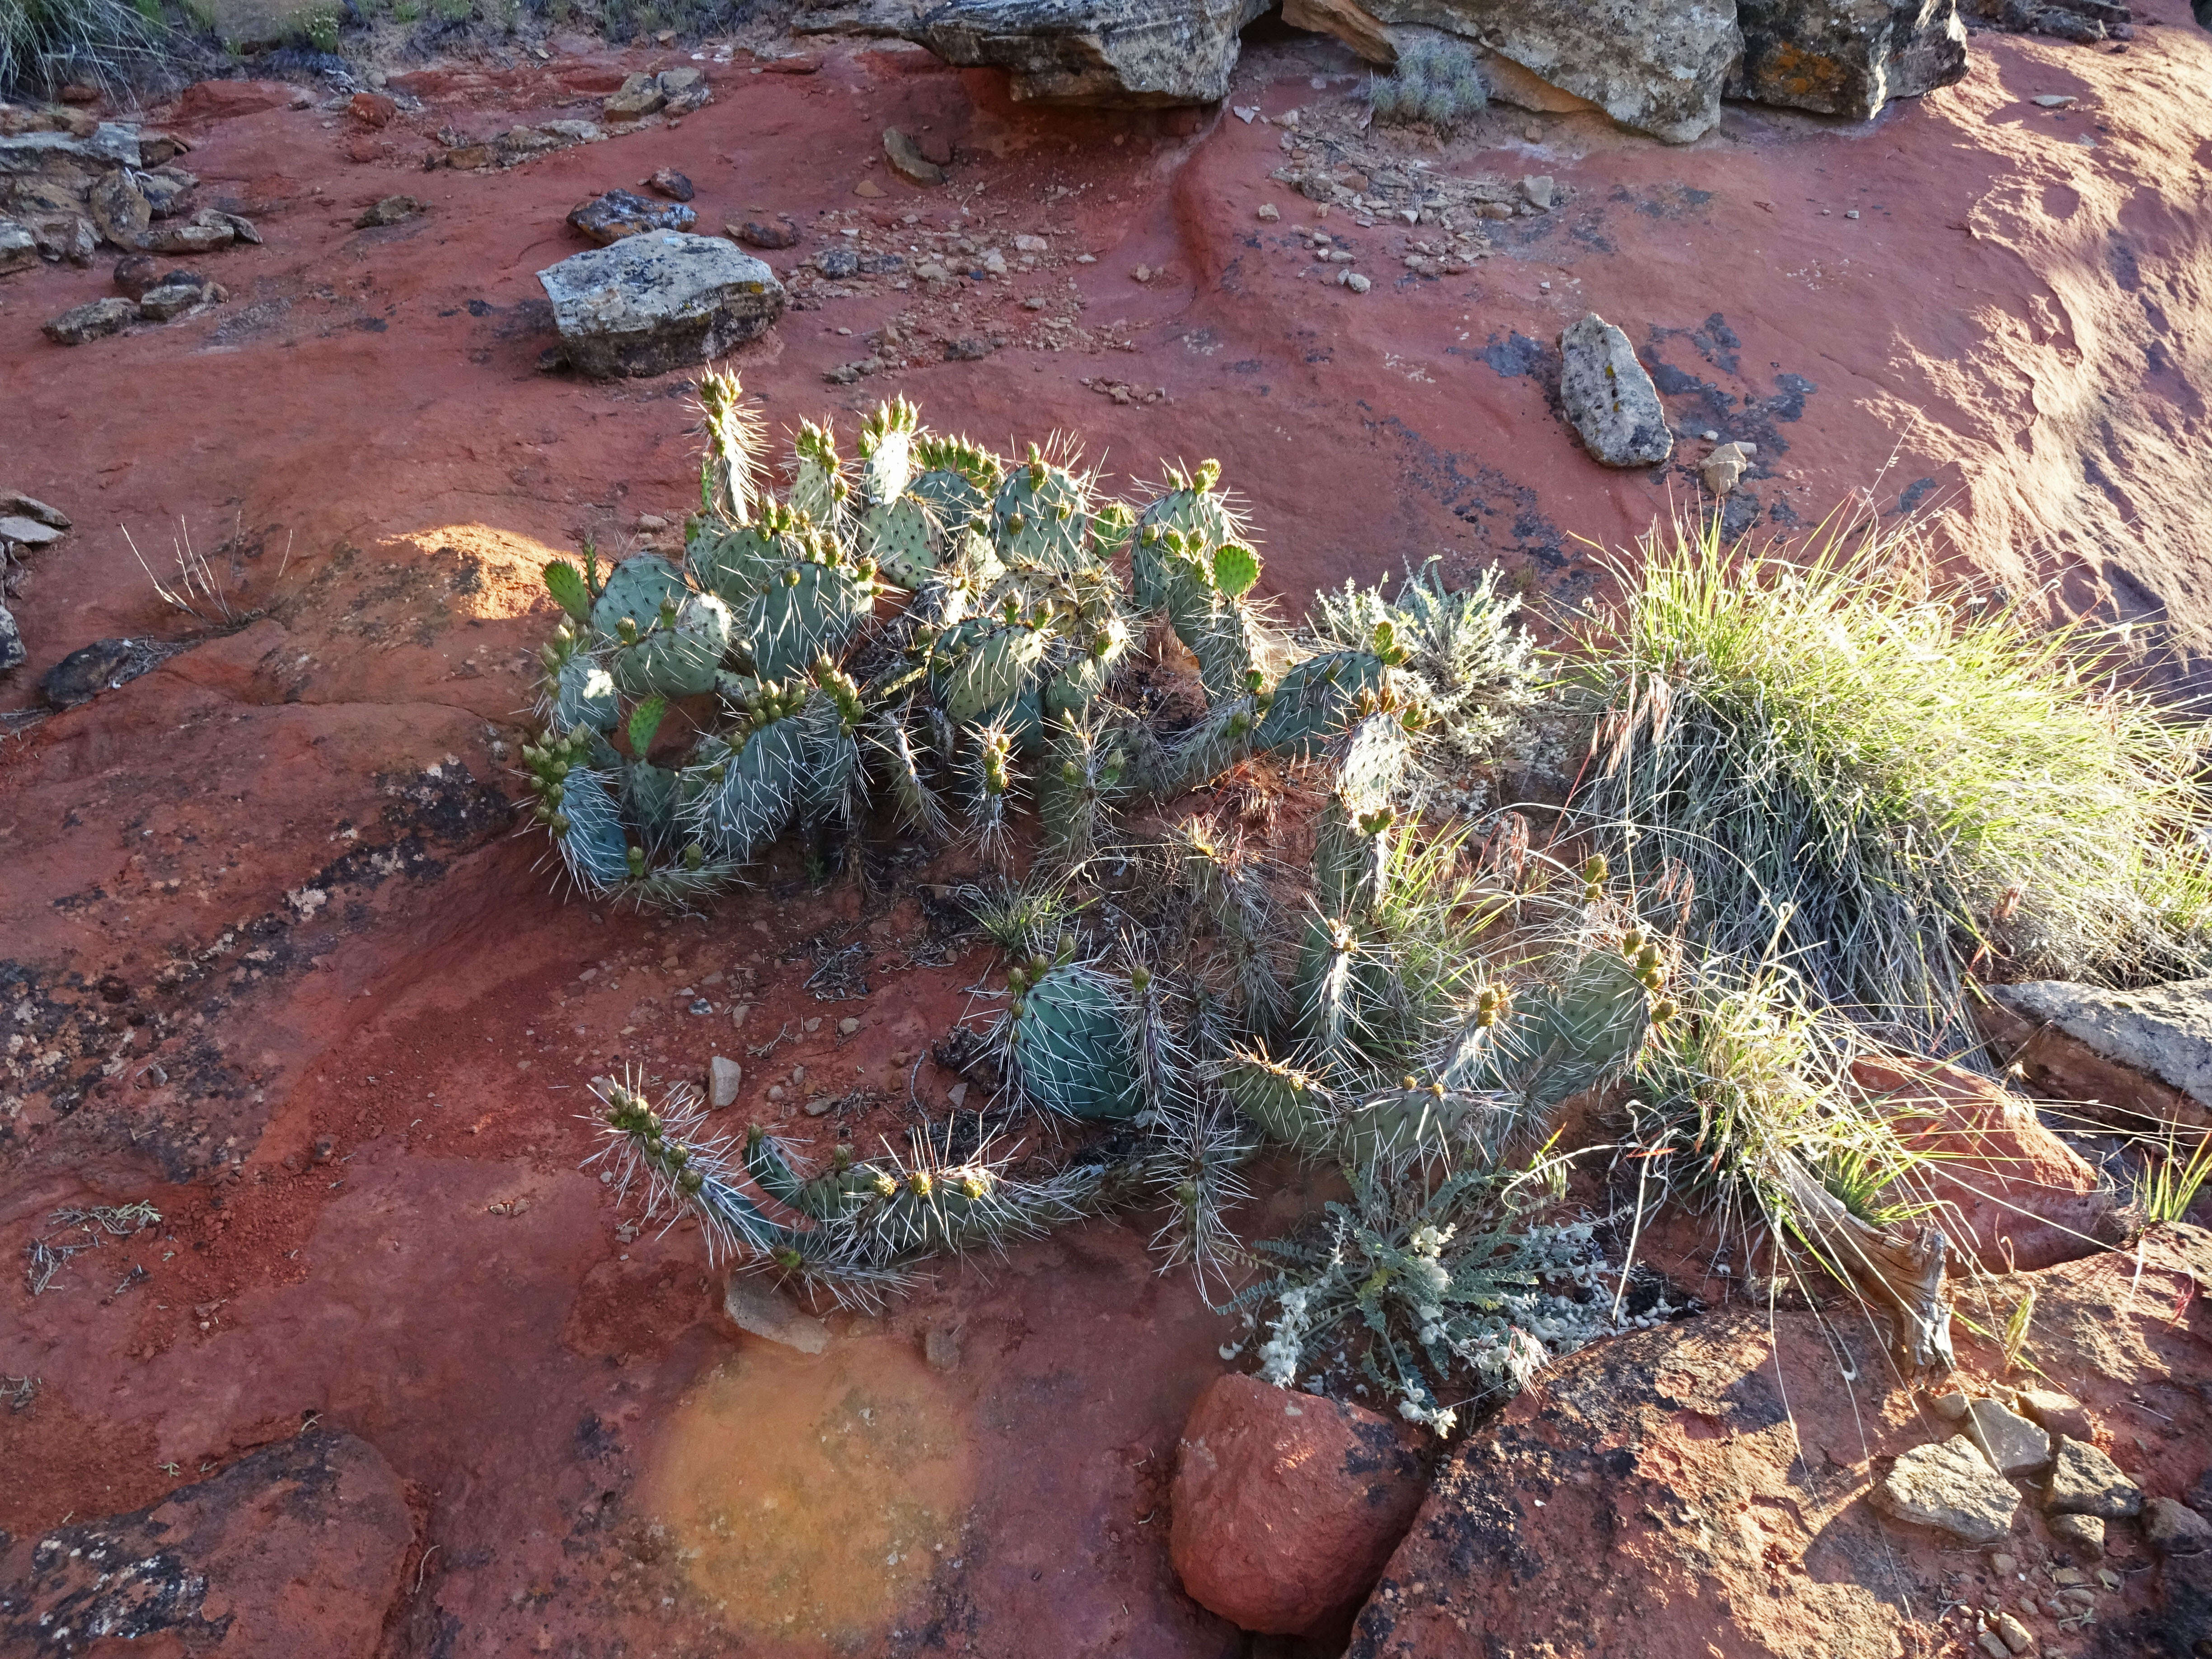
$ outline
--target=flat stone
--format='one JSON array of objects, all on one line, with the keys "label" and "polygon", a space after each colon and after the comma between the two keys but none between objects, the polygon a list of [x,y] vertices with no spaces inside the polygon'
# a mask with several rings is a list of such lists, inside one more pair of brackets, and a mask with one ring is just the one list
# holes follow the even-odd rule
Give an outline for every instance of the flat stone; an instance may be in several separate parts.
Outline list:
[{"label": "flat stone", "polygon": [[2106,1539],[2106,1522],[2093,1515],[2060,1514],[2047,1517],[2048,1528],[2055,1540],[2082,1553],[2086,1559],[2103,1555]]},{"label": "flat stone", "polygon": [[145,291],[139,301],[140,314],[150,321],[166,322],[201,304],[219,302],[227,297],[225,289],[197,272],[180,270],[169,273]]},{"label": "flat stone", "polygon": [[2021,1413],[2048,1431],[2081,1442],[2094,1439],[2094,1425],[2082,1402],[2069,1395],[2049,1389],[2029,1389],[2021,1391],[2018,1397]]},{"label": "flat stone", "polygon": [[1269,9],[1268,0],[952,0],[927,9],[904,33],[956,66],[1004,68],[1013,100],[1093,106],[1154,107],[1219,102],[1226,97],[1243,27]]},{"label": "flat stone", "polygon": [[1561,398],[1567,416],[1595,459],[1606,465],[1622,468],[1662,464],[1670,456],[1674,442],[1652,379],[1638,361],[1626,334],[1592,312],[1565,330],[1559,338],[1562,359]]},{"label": "flat stone", "polygon": [[1969,1437],[1961,1434],[1942,1442],[1916,1448],[1900,1455],[1872,1495],[1876,1506],[1896,1519],[1942,1529],[1970,1545],[1992,1545],[2009,1535],[2021,1498],[2015,1488],[1994,1469]]},{"label": "flat stone", "polygon": [[670,231],[625,237],[609,246],[586,251],[537,273],[550,300],[569,363],[582,373],[597,377],[653,375],[709,362],[771,327],[785,309],[786,293],[768,266],[723,240]]},{"label": "flat stone", "polygon": [[1737,0],[1736,16],[1745,42],[1742,58],[1725,88],[1728,96],[1863,120],[1870,119],[1892,99],[1919,95],[1963,79],[1966,70],[1966,33],[1953,0]]},{"label": "flat stone", "polygon": [[62,532],[50,523],[26,514],[11,513],[0,518],[0,542],[29,549],[43,548],[59,540]]},{"label": "flat stone", "polygon": [[[0,491],[0,514],[34,520],[39,525],[57,532],[64,532],[72,528],[72,520],[58,509],[36,498],[17,492]],[[0,527],[0,536],[8,534],[4,527]]]},{"label": "flat stone", "polygon": [[2029,981],[1990,988],[1995,999],[2027,1021],[2054,1025],[2100,1056],[2154,1078],[2203,1105],[2212,1105],[2212,979],[2203,977],[2126,992],[2060,981]]},{"label": "flat stone", "polygon": [[738,1062],[717,1054],[710,1060],[710,1105],[716,1109],[724,1109],[735,1103],[742,1081],[742,1068]]},{"label": "flat stone", "polygon": [[1555,185],[1552,175],[1529,175],[1521,179],[1521,188],[1525,199],[1537,209],[1548,210],[1553,204]]},{"label": "flat stone", "polygon": [[913,139],[899,128],[889,127],[884,130],[882,140],[884,154],[893,170],[912,183],[926,186],[943,185],[949,176],[944,168],[924,155]]},{"label": "flat stone", "polygon": [[926,1362],[933,1369],[943,1371],[957,1370],[961,1359],[960,1333],[957,1327],[939,1325],[931,1327],[925,1334],[924,1350]]},{"label": "flat stone", "polygon": [[2212,1548],[2212,1525],[2191,1508],[2169,1498],[2151,1498],[2144,1503],[2141,1521],[2146,1541],[2160,1555],[2197,1554]]},{"label": "flat stone", "polygon": [[603,247],[626,238],[653,231],[688,231],[697,222],[695,210],[677,202],[657,202],[628,190],[617,189],[578,204],[567,216],[568,226]]},{"label": "flat stone", "polygon": [[2050,1466],[2053,1454],[2050,1432],[2010,1411],[1996,1401],[1984,1398],[1970,1401],[1966,1430],[1998,1473],[2010,1476],[2035,1473]]},{"label": "flat stone", "polygon": [[823,1322],[802,1312],[759,1277],[734,1272],[727,1282],[723,1310],[739,1328],[763,1339],[810,1354],[819,1354],[827,1349],[831,1335]]},{"label": "flat stone", "polygon": [[72,346],[117,333],[139,317],[136,302],[117,296],[109,296],[74,307],[43,325],[43,332],[55,343]]},{"label": "flat stone", "polygon": [[2102,1451],[2086,1443],[2062,1437],[2058,1441],[2044,1506],[2048,1512],[2092,1515],[2108,1521],[2131,1517],[2142,1512],[2144,1500],[2140,1488]]},{"label": "flat stone", "polygon": [[629,76],[617,92],[607,96],[602,103],[603,112],[609,120],[635,120],[659,110],[666,100],[665,94],[653,76],[638,72]]}]

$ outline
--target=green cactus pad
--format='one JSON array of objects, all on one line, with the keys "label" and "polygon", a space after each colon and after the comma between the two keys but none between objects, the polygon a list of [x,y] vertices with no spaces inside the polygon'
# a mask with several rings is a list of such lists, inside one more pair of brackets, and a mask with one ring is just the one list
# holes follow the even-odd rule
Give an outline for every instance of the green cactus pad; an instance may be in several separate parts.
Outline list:
[{"label": "green cactus pad", "polygon": [[565,561],[556,560],[548,563],[542,573],[544,584],[550,596],[572,617],[580,623],[589,621],[592,605],[592,598],[581,571]]},{"label": "green cactus pad", "polygon": [[941,660],[937,678],[939,700],[949,716],[962,726],[976,725],[1012,705],[1026,691],[1031,690],[1046,653],[1046,635],[1024,624],[986,625],[967,635],[948,662]]},{"label": "green cactus pad", "polygon": [[614,679],[605,668],[587,655],[578,653],[563,663],[556,678],[551,720],[556,730],[564,733],[580,725],[587,725],[602,732],[611,732],[621,721],[620,703]]},{"label": "green cactus pad", "polygon": [[1337,1115],[1336,1104],[1319,1082],[1297,1068],[1238,1050],[1221,1066],[1220,1083],[1232,1103],[1267,1138],[1316,1157],[1327,1153],[1334,1142]]},{"label": "green cactus pad", "polygon": [[572,769],[564,780],[556,828],[556,842],[568,872],[583,891],[597,895],[606,892],[629,878],[628,842],[619,808],[603,776],[587,769]]},{"label": "green cactus pad", "polygon": [[655,554],[637,554],[612,567],[600,596],[591,607],[590,622],[594,630],[611,638],[617,635],[622,619],[629,618],[641,634],[651,628],[659,614],[664,600],[672,600],[680,605],[691,591],[684,574],[676,565]]},{"label": "green cactus pad", "polygon": [[1134,1116],[1141,1105],[1119,993],[1112,983],[1088,966],[1071,964],[1051,969],[1026,989],[1009,1030],[1009,1049],[1023,1092],[1042,1109],[1087,1120],[1118,1120]]},{"label": "green cactus pad", "polygon": [[709,539],[702,538],[690,559],[702,586],[720,597],[735,611],[741,612],[746,602],[803,551],[798,536],[761,525],[743,525]]},{"label": "green cactus pad", "polygon": [[725,751],[683,769],[679,791],[683,830],[723,860],[740,864],[756,858],[787,824],[799,801],[805,765],[804,730],[799,718],[775,720],[754,733],[734,755]]},{"label": "green cactus pad", "polygon": [[937,568],[941,548],[926,505],[909,495],[868,508],[861,521],[860,543],[894,584],[910,590],[918,587]]},{"label": "green cactus pad", "polygon": [[915,407],[902,398],[883,405],[863,428],[859,447],[860,463],[860,489],[865,504],[871,507],[887,505],[906,493],[912,477],[914,442],[919,422]]},{"label": "green cactus pad", "polygon": [[1091,522],[1085,483],[1063,468],[1038,461],[1010,468],[994,500],[992,520],[994,538],[1003,558],[1058,570],[1073,568],[1085,562],[1085,547]]},{"label": "green cactus pad", "polygon": [[839,516],[847,489],[832,433],[809,422],[803,424],[794,441],[794,478],[787,497],[788,506],[821,527],[831,526]]},{"label": "green cactus pad", "polygon": [[617,649],[612,658],[612,672],[618,688],[633,695],[694,696],[714,690],[716,674],[731,644],[733,629],[730,610],[718,596],[690,592],[679,605],[673,628],[653,627],[635,645]]},{"label": "green cactus pad", "polygon": [[1273,688],[1272,702],[1254,736],[1255,748],[1284,751],[1292,758],[1311,758],[1346,725],[1355,700],[1362,690],[1380,690],[1384,684],[1384,665],[1366,651],[1346,651],[1310,658],[1293,665]]},{"label": "green cactus pad", "polygon": [[678,773],[640,760],[631,760],[624,769],[623,808],[627,821],[636,827],[648,849],[665,846],[674,830],[678,789]]},{"label": "green cactus pad", "polygon": [[836,656],[874,607],[874,588],[845,567],[799,559],[783,566],[783,574],[748,600],[739,627],[740,642],[752,659],[756,674],[763,680],[779,680],[805,671],[824,653]]}]

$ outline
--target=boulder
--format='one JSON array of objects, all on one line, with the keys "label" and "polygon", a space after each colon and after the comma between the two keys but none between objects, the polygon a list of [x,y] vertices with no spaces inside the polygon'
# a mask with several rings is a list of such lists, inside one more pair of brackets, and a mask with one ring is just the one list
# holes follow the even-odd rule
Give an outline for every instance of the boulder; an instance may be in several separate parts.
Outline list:
[{"label": "boulder", "polygon": [[1893,98],[1917,96],[1965,78],[1967,39],[1954,0],[1738,0],[1736,11],[1745,45],[1741,65],[1728,82],[1728,96],[1869,120]]},{"label": "boulder", "polygon": [[578,204],[567,217],[567,223],[581,235],[602,246],[649,231],[689,231],[697,220],[695,210],[677,202],[656,202],[626,189],[617,189]]},{"label": "boulder", "polygon": [[[307,1431],[255,1453],[145,1509],[28,1535],[0,1550],[0,1651],[24,1654],[189,1653],[215,1659],[368,1659],[374,1654],[415,1537],[412,1516],[401,1481],[374,1449],[350,1434]],[[66,1629],[88,1638],[82,1644],[56,1634]]]},{"label": "boulder", "polygon": [[657,170],[642,182],[643,186],[675,202],[688,203],[695,198],[696,187],[687,175],[674,167],[663,167]]},{"label": "boulder", "polygon": [[358,123],[369,129],[380,129],[389,125],[398,113],[398,104],[387,94],[365,90],[354,93],[347,106],[348,113]]},{"label": "boulder", "polygon": [[623,238],[609,246],[584,252],[538,273],[550,299],[569,363],[581,373],[598,377],[653,375],[705,362],[768,330],[783,313],[787,295],[768,266],[724,240],[672,231]]},{"label": "boulder", "polygon": [[2048,1516],[2046,1524],[2052,1538],[2063,1547],[2076,1552],[2078,1559],[2093,1559],[2103,1554],[2106,1547],[2106,1522],[2096,1516],[2062,1513]]},{"label": "boulder", "polygon": [[1931,1198],[1943,1207],[1934,1218],[1956,1247],[1966,1249],[1991,1270],[2042,1267],[2090,1254],[2115,1238],[2116,1197],[2092,1167],[2040,1121],[2032,1103],[1986,1077],[1937,1062],[1869,1056],[1853,1063],[1852,1079],[1893,1114],[1905,1144],[1931,1157],[1913,1179],[1915,1198]]},{"label": "boulder", "polygon": [[954,65],[1006,69],[1014,100],[1096,106],[1150,107],[1218,102],[1225,97],[1239,51],[1239,31],[1268,8],[1268,0],[950,0],[923,13],[905,33]]},{"label": "boulder", "polygon": [[1990,986],[1983,1023],[2002,1060],[2017,1065],[2033,1085],[2065,1098],[2100,1103],[2124,1113],[2205,1127],[2212,1124],[2212,979],[2199,979],[2122,992],[2059,980]]},{"label": "boulder", "polygon": [[1689,143],[1717,125],[1723,88],[1744,46],[1734,7],[1708,5],[1702,0],[1364,0],[1368,9],[1386,23],[1425,23],[1465,37],[1555,87],[1591,101],[1620,125],[1671,143]]},{"label": "boulder", "polygon": [[1273,1387],[1251,1376],[1232,1374],[1218,1378],[1196,1403],[1182,1432],[1172,1490],[1171,1561],[1186,1591],[1202,1606],[1250,1632],[1291,1635],[1308,1632],[1349,1613],[1371,1588],[1419,1506],[1426,1488],[1420,1464],[1389,1419],[1355,1406]]},{"label": "boulder", "polygon": [[43,325],[43,333],[57,344],[73,346],[117,333],[139,317],[137,302],[117,296],[110,296],[73,307]]},{"label": "boulder", "polygon": [[2201,1553],[2212,1549],[2212,1524],[2179,1501],[2165,1498],[2151,1498],[2145,1502],[2141,1522],[2146,1542],[2161,1556]]},{"label": "boulder", "polygon": [[87,202],[91,218],[102,237],[115,246],[128,251],[143,247],[153,216],[151,204],[128,169],[118,169],[100,179],[92,188]]},{"label": "boulder", "polygon": [[0,603],[0,673],[5,673],[19,666],[26,660],[27,653],[18,624],[4,603]]},{"label": "boulder", "polygon": [[1662,464],[1672,453],[1674,441],[1650,375],[1639,362],[1625,332],[1591,312],[1560,334],[1562,402],[1566,416],[1595,459],[1608,466],[1621,468]]},{"label": "boulder", "polygon": [[30,228],[12,220],[0,219],[0,276],[22,270],[39,263],[40,240]]},{"label": "boulder", "polygon": [[57,532],[65,532],[73,527],[71,520],[60,510],[36,498],[17,492],[0,491],[0,514],[24,518]]},{"label": "boulder", "polygon": [[765,250],[782,250],[796,246],[800,237],[795,224],[786,216],[771,221],[747,220],[738,225],[726,226],[726,234],[750,246]]},{"label": "boulder", "polygon": [[638,72],[627,77],[621,88],[603,100],[602,113],[610,121],[635,120],[659,111],[666,100],[653,76]]}]

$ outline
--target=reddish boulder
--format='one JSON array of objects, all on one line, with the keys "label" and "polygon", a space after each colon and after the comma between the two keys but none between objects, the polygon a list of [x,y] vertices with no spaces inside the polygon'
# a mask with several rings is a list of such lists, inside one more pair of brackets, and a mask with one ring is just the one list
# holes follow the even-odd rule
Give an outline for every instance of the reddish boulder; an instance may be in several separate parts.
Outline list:
[{"label": "reddish boulder", "polygon": [[1171,1560],[1186,1591],[1200,1604],[1249,1631],[1276,1634],[1305,1633],[1347,1612],[1370,1588],[1420,1504],[1425,1486],[1420,1464],[1389,1420],[1357,1407],[1271,1386],[1247,1375],[1220,1376],[1199,1400],[1184,1429],[1172,1492]]},{"label": "reddish boulder", "polygon": [[1993,1270],[2042,1268],[2087,1255],[2111,1242],[2115,1200],[2094,1169],[2039,1121],[2033,1103],[1985,1077],[1936,1062],[1869,1057],[1853,1063],[1853,1079],[1898,1117],[1906,1143],[1933,1158],[1915,1184],[1945,1206],[1934,1218],[1961,1249]]},{"label": "reddish boulder", "polygon": [[353,94],[348,104],[348,112],[354,119],[372,129],[380,129],[390,124],[398,112],[396,101],[386,94],[362,90]]},{"label": "reddish boulder", "polygon": [[400,1480],[374,1448],[348,1433],[308,1432],[261,1450],[144,1510],[27,1536],[0,1553],[0,1652],[65,1655],[109,1650],[106,1642],[230,1659],[368,1659],[374,1652],[415,1535],[412,1517]]}]

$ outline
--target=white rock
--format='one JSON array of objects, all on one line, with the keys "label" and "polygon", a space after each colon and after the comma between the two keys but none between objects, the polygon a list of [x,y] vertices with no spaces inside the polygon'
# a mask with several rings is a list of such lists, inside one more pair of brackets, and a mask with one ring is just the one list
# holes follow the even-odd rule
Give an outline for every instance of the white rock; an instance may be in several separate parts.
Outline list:
[{"label": "white rock", "polygon": [[820,1354],[830,1345],[830,1331],[823,1322],[799,1310],[760,1279],[743,1273],[732,1273],[726,1285],[724,1306],[726,1313],[743,1331],[808,1354]]},{"label": "white rock", "polygon": [[710,1061],[710,1104],[715,1109],[724,1109],[735,1103],[742,1081],[742,1067],[738,1062],[716,1054]]}]

